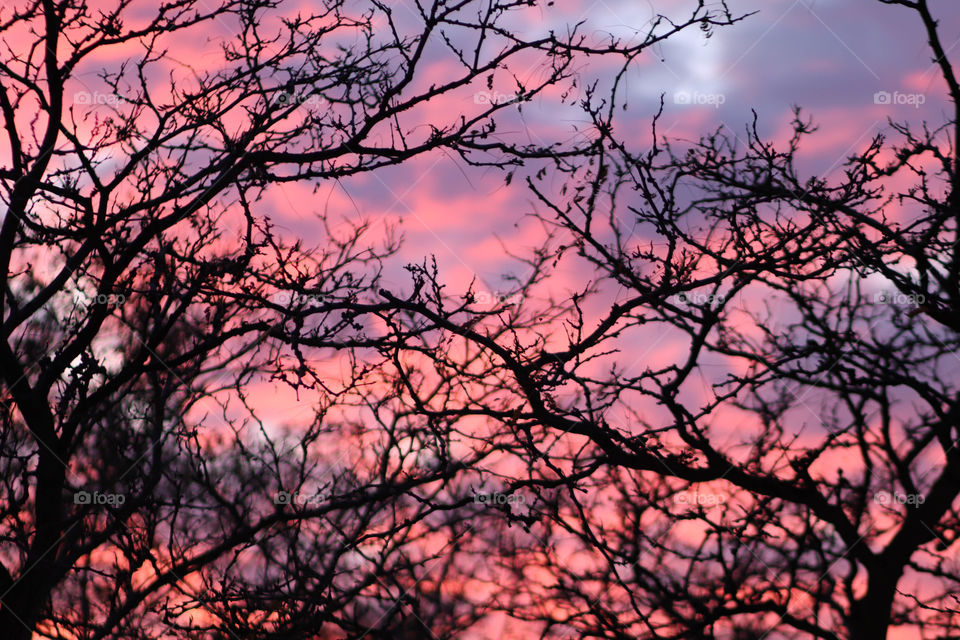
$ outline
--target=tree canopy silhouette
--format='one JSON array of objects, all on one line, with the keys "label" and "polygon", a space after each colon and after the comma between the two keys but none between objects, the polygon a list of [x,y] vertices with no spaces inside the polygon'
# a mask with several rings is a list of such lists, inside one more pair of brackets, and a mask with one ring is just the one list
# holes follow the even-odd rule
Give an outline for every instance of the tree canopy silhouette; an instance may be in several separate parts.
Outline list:
[{"label": "tree canopy silhouette", "polygon": [[[553,30],[526,26],[518,17],[552,2],[443,0],[399,6],[375,1],[327,0],[306,13],[269,0],[136,4],[41,0],[0,9],[2,148],[0,415],[0,627],[16,638],[446,638],[482,636],[498,618],[517,636],[627,638],[804,638],[876,640],[898,628],[924,639],[953,637],[959,628],[958,581],[960,246],[960,90],[943,33],[927,0],[878,0],[921,24],[950,101],[944,123],[893,123],[833,173],[804,173],[799,157],[817,127],[798,107],[785,141],[762,137],[757,114],[742,137],[722,127],[689,144],[659,135],[660,112],[646,148],[623,122],[629,66],[648,48],[692,26],[706,32],[739,21],[723,3],[692,2],[683,19],[657,18],[631,40],[599,35],[588,22]],[[457,294],[433,259],[406,265],[406,285],[394,278],[401,239],[383,224],[316,215],[316,243],[277,229],[270,220],[272,190],[286,183],[316,185],[411,162],[442,151],[472,166],[502,168],[507,182],[527,188],[543,235],[507,291]],[[502,124],[534,98],[576,106],[586,118],[572,136],[510,134]],[[259,399],[282,386],[309,406],[309,419],[296,424],[264,411]],[[664,337],[683,348],[666,356],[647,348]],[[597,58],[614,60],[596,80],[584,70]]]},{"label": "tree canopy silhouette", "polygon": [[[423,637],[425,619],[432,633],[450,637],[484,612],[449,598],[423,578],[458,540],[469,512],[439,509],[430,501],[448,482],[502,446],[493,442],[453,461],[443,444],[451,435],[407,411],[397,397],[412,381],[390,367],[422,329],[405,325],[404,307],[379,294],[383,260],[396,252],[397,238],[377,225],[317,215],[320,243],[305,242],[274,230],[266,197],[274,185],[338,180],[444,150],[473,165],[512,166],[543,160],[562,166],[593,152],[600,140],[586,131],[570,143],[518,141],[497,131],[497,116],[551,88],[569,86],[581,61],[603,55],[627,64],[647,47],[691,25],[729,23],[733,17],[699,2],[682,23],[659,19],[630,43],[582,36],[582,25],[526,38],[512,18],[534,2],[442,0],[396,7],[384,2],[329,0],[298,9],[272,0],[181,0],[143,5],[127,1],[45,0],[7,4],[0,10],[3,222],[0,231],[2,417],[0,475],[6,491],[0,514],[0,625],[8,638],[275,637]],[[270,380],[290,386],[310,401],[314,417],[295,430],[256,409],[257,385]],[[425,66],[444,64],[442,79],[425,78]],[[425,465],[429,450],[443,457]]]},{"label": "tree canopy silhouette", "polygon": [[[743,135],[722,127],[692,143],[662,138],[654,121],[652,146],[638,148],[634,129],[613,118],[627,102],[619,82],[592,117],[605,142],[587,162],[557,169],[567,180],[526,177],[547,236],[535,262],[537,284],[508,292],[518,302],[476,321],[446,307],[436,275],[424,267],[420,297],[400,302],[458,347],[431,351],[437,376],[447,371],[445,393],[411,391],[411,402],[431,415],[465,419],[480,413],[517,460],[504,491],[525,495],[525,509],[505,511],[502,528],[487,527],[482,548],[507,549],[489,561],[499,608],[516,619],[538,624],[546,637],[657,638],[811,638],[863,640],[893,637],[893,628],[916,638],[954,638],[960,626],[957,596],[960,474],[960,365],[960,176],[960,90],[946,41],[928,2],[903,0],[874,10],[910,13],[922,26],[949,100],[943,123],[894,123],[828,175],[803,173],[799,156],[817,127],[797,108],[786,141],[763,138],[756,114]],[[556,265],[583,276],[573,285],[550,285]],[[668,357],[650,351],[663,336],[684,347]],[[462,366],[463,352],[473,354],[469,369]],[[458,391],[466,374],[472,388]]]}]

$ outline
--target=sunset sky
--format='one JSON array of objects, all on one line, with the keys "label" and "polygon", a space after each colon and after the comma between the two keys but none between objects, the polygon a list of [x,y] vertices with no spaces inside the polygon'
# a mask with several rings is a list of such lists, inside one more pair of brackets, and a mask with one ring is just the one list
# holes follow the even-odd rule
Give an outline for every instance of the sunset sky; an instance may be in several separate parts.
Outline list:
[{"label": "sunset sky", "polygon": [[[888,119],[939,126],[950,115],[945,85],[931,58],[919,20],[905,8],[860,1],[736,1],[729,4],[734,15],[754,13],[738,24],[713,30],[709,37],[699,30],[686,30],[639,56],[625,81],[629,107],[618,114],[620,134],[642,149],[651,141],[651,121],[663,97],[664,106],[657,133],[682,145],[722,126],[741,137],[756,111],[759,134],[784,143],[788,138],[795,105],[820,128],[801,146],[799,171],[833,175],[851,153],[863,150],[875,135],[889,131]],[[465,293],[470,282],[491,301],[509,292],[511,285],[501,276],[527,277],[529,268],[506,255],[504,249],[523,257],[542,243],[543,227],[527,215],[539,206],[520,179],[505,186],[503,170],[472,167],[447,152],[423,156],[404,164],[333,183],[277,185],[271,188],[264,209],[279,227],[308,241],[320,232],[315,216],[322,211],[345,219],[374,221],[374,229],[397,223],[406,240],[386,277],[401,292],[410,284],[402,265],[435,257],[451,295]],[[526,22],[515,21],[533,34],[586,19],[590,36],[601,41],[608,33],[625,38],[648,25],[654,13],[683,16],[691,2],[564,2],[525,11]],[[574,139],[587,123],[573,106],[559,106],[555,89],[500,118],[509,124],[499,130],[505,139]],[[664,365],[683,354],[685,339],[656,329],[637,339],[644,349],[628,351],[627,358],[634,365]],[[424,115],[445,121],[457,113],[471,113],[491,95],[481,86],[476,93],[461,92],[461,102],[448,97],[430,104]],[[582,264],[564,260],[542,295],[567,295],[584,287],[591,277]],[[960,5],[944,0],[933,5],[952,44],[960,46]],[[582,73],[602,80],[614,66],[597,61]],[[526,72],[531,79],[541,72],[542,59],[533,59]],[[448,66],[438,60],[434,80],[441,80]],[[878,279],[871,285],[882,292],[888,285]],[[287,404],[284,415],[303,411]],[[819,421],[810,409],[802,409],[815,424]],[[403,17],[403,1],[395,9]]]},{"label": "sunset sky", "polygon": [[[890,640],[929,640],[959,619],[949,589],[958,583],[960,402],[960,315],[959,149],[960,85],[949,91],[917,12],[887,0],[728,0],[729,14],[699,14],[696,0],[448,0],[276,0],[133,0],[114,22],[115,0],[26,0],[0,11],[0,267],[0,485],[0,620],[27,618],[17,640],[63,625],[61,638],[108,637],[125,624],[180,632],[275,629],[317,638],[358,629],[412,633],[392,615],[421,600],[456,639],[558,637],[596,625],[610,636],[703,627],[699,640],[791,640],[790,633],[844,626],[809,637],[850,640],[875,625],[862,607],[877,601],[887,608]],[[928,0],[949,58],[960,59],[960,1]],[[179,2],[192,8],[148,36],[137,31]],[[796,110],[818,127],[790,153]],[[636,55],[631,49],[693,16],[696,21]],[[931,140],[903,152],[901,123]],[[736,148],[696,144],[720,129]],[[216,14],[194,24],[192,10]],[[53,579],[30,576],[41,564]]]},{"label": "sunset sky", "polygon": [[[836,170],[848,155],[865,147],[874,135],[887,130],[887,119],[917,123],[924,119],[937,127],[950,112],[944,83],[931,59],[918,19],[904,8],[860,0],[775,0],[755,1],[736,0],[729,4],[734,13],[757,12],[737,25],[715,30],[709,39],[698,30],[687,30],[641,56],[628,78],[629,108],[621,117],[621,129],[639,142],[650,139],[650,120],[663,96],[665,104],[659,134],[690,141],[721,125],[739,134],[752,120],[751,109],[757,111],[759,133],[784,140],[796,104],[821,127],[800,152],[809,164],[800,170]],[[502,255],[498,240],[519,251],[538,242],[539,230],[525,225],[521,218],[533,205],[521,182],[504,186],[501,172],[471,168],[455,158],[440,154],[337,185],[324,185],[313,199],[289,186],[282,187],[286,197],[276,197],[276,220],[299,232],[308,233],[311,207],[333,206],[345,214],[401,219],[408,240],[403,253],[416,262],[426,254],[434,254],[445,273],[463,284],[475,276],[480,284],[497,292],[500,273],[511,268]],[[644,27],[654,13],[688,6],[686,2],[600,2],[557,2],[552,8],[527,12],[536,29],[585,17],[596,30],[621,35]],[[552,118],[559,110],[545,98],[523,108],[527,126],[534,135],[543,127],[572,129],[574,122]],[[960,45],[960,6],[948,0],[933,2],[945,35],[954,35]],[[461,105],[443,105],[442,110],[472,109],[469,93]],[[891,94],[891,104],[877,104],[874,97],[879,91]]]}]

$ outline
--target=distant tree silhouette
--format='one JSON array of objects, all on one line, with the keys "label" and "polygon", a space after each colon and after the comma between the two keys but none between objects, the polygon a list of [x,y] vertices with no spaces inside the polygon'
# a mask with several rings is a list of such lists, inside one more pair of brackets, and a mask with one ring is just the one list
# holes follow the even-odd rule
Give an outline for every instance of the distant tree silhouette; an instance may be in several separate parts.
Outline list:
[{"label": "distant tree silhouette", "polygon": [[[148,3],[42,0],[7,4],[0,11],[0,112],[3,124],[0,187],[5,208],[0,233],[0,402],[0,474],[5,490],[0,513],[0,628],[6,638],[129,638],[452,637],[484,615],[453,583],[430,577],[448,575],[476,507],[463,474],[508,445],[492,440],[463,454],[450,422],[407,406],[402,397],[426,382],[406,376],[401,363],[425,329],[408,325],[407,305],[380,294],[382,264],[398,247],[391,234],[319,215],[317,247],[274,231],[265,198],[274,184],[336,180],[446,149],[473,165],[512,166],[543,160],[565,167],[596,151],[601,139],[587,131],[572,144],[515,142],[496,131],[497,116],[549,88],[570,85],[579,60],[612,55],[627,65],[641,50],[689,26],[729,24],[733,17],[701,2],[680,24],[660,19],[631,43],[586,38],[581,27],[527,39],[507,26],[520,10],[550,4],[513,0],[392,3],[331,0],[309,4],[311,15],[268,0],[177,1]],[[314,417],[297,428],[256,408],[268,381],[290,386],[308,399]],[[511,65],[539,60],[533,84]],[[427,64],[447,63],[444,77],[425,77]],[[224,46],[210,55],[198,48],[219,36]],[[446,492],[457,485],[463,493],[452,501]],[[444,105],[470,103],[463,113]]]}]

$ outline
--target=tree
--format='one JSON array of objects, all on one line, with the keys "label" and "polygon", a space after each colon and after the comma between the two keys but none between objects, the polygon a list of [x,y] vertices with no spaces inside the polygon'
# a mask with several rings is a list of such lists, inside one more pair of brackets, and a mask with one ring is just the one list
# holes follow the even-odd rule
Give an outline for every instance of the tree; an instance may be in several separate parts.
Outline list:
[{"label": "tree", "polygon": [[[382,269],[397,247],[397,237],[378,228],[317,215],[324,241],[316,247],[274,229],[266,198],[278,184],[334,181],[444,150],[478,166],[570,166],[599,148],[599,136],[580,135],[575,143],[519,143],[496,131],[497,118],[550,88],[570,86],[582,61],[604,55],[628,63],[646,48],[689,26],[730,24],[730,13],[698,3],[683,22],[658,19],[634,42],[593,41],[572,24],[565,34],[525,37],[508,26],[513,16],[539,2],[438,0],[397,9],[380,2],[325,1],[305,15],[268,0],[174,1],[151,6],[71,0],[41,0],[0,8],[4,50],[0,65],[0,99],[4,145],[0,171],[5,209],[0,229],[2,442],[0,472],[5,489],[0,525],[0,626],[9,638],[274,637],[452,636],[486,614],[429,577],[437,559],[450,566],[475,507],[469,492],[456,498],[457,510],[436,496],[469,483],[458,479],[506,446],[495,441],[451,456],[452,424],[405,405],[405,391],[425,383],[408,376],[400,360],[425,329],[408,325],[407,303],[380,290]],[[302,395],[311,408],[306,422],[286,424],[257,405],[258,388],[271,381]],[[429,108],[483,90],[464,114]],[[425,77],[425,66],[445,63],[443,78]],[[525,75],[514,64],[534,59],[537,73]]]},{"label": "tree", "polygon": [[[505,528],[486,527],[482,536],[503,553],[489,561],[502,612],[540,626],[545,637],[881,639],[898,626],[921,638],[952,638],[960,627],[956,541],[960,534],[960,376],[960,126],[960,83],[927,0],[880,0],[920,19],[947,90],[950,116],[939,126],[889,122],[891,138],[878,136],[834,175],[802,175],[796,155],[817,128],[797,109],[788,141],[768,141],[759,134],[756,115],[744,142],[722,128],[687,146],[655,135],[653,147],[637,151],[612,117],[622,104],[616,86],[606,102],[588,106],[605,143],[593,157],[569,170],[559,192],[539,175],[527,178],[548,236],[534,263],[538,286],[516,290],[522,302],[480,317],[446,306],[430,270],[421,268],[422,295],[402,304],[456,347],[433,350],[435,372],[463,371],[459,354],[471,352],[470,386],[453,406],[446,401],[461,381],[446,375],[447,393],[413,394],[410,402],[451,420],[485,415],[487,429],[517,460],[504,491],[526,495],[526,509],[503,511]],[[566,298],[550,285],[550,266],[566,262],[588,275]],[[643,348],[664,335],[683,344],[682,353],[655,357]]]}]

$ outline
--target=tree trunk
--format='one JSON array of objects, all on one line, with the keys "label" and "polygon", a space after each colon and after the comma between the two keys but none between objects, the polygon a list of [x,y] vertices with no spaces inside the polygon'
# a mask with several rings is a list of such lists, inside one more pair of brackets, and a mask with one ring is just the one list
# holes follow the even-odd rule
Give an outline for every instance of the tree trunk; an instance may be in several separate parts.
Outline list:
[{"label": "tree trunk", "polygon": [[875,567],[869,579],[868,590],[864,597],[856,602],[851,607],[851,614],[849,628],[851,640],[886,640],[888,632],[897,585],[902,572],[902,568],[884,567]]}]

